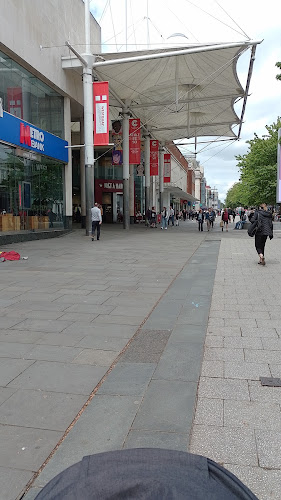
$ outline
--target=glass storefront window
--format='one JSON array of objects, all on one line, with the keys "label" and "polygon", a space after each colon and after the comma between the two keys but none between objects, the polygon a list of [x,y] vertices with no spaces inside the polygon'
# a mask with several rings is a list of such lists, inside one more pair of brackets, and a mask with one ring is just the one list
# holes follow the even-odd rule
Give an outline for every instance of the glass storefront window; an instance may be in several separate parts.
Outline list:
[{"label": "glass storefront window", "polygon": [[36,77],[6,55],[0,51],[0,96],[3,100],[3,104],[4,110],[30,123],[59,137],[64,138],[64,110],[63,97]]},{"label": "glass storefront window", "polygon": [[50,228],[63,227],[63,167],[62,163],[38,155],[36,160],[27,159],[22,156],[25,152],[12,147],[0,143],[0,214],[4,214],[4,222],[7,221],[6,215],[10,215],[11,224],[10,230]]}]

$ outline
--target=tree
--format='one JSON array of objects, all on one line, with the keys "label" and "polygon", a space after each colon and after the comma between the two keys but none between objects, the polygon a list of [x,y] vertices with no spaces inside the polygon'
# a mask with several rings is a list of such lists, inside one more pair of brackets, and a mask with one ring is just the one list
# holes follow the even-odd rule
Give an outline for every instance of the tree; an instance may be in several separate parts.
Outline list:
[{"label": "tree", "polygon": [[[274,65],[277,67],[280,69],[281,69],[281,62],[278,62]],[[281,74],[277,74],[279,75],[276,75],[276,79],[279,80],[281,80]]]},{"label": "tree", "polygon": [[245,203],[246,197],[244,191],[243,193],[244,187],[242,183],[243,182],[237,182],[228,190],[227,195],[225,201],[225,206],[234,209],[240,206],[247,205],[247,203]]},{"label": "tree", "polygon": [[277,164],[277,156],[278,130],[281,126],[281,121],[278,116],[277,122],[271,125],[266,127],[268,134],[259,138],[257,134],[254,134],[254,139],[247,141],[249,145],[249,149],[247,153],[241,156],[236,156],[241,174],[240,180],[242,185],[241,189],[242,197],[242,204],[247,205],[257,205],[263,202],[270,204],[274,204],[276,200]]}]

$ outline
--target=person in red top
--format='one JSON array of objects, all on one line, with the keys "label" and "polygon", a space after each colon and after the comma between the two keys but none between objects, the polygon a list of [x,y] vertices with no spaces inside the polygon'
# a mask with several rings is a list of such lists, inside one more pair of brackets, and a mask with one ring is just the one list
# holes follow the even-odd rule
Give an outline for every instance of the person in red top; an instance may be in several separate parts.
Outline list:
[{"label": "person in red top", "polygon": [[224,228],[224,226],[226,226],[226,230],[228,233],[228,222],[230,219],[230,214],[227,208],[225,208],[222,212],[221,217],[222,222],[223,220],[224,225],[222,227],[222,232]]}]

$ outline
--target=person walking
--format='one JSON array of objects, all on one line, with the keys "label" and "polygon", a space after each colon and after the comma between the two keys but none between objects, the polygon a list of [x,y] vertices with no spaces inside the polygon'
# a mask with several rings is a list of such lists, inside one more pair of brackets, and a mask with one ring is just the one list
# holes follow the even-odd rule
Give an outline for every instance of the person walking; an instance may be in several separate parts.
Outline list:
[{"label": "person walking", "polygon": [[198,230],[200,231],[204,231],[203,230],[204,215],[202,209],[200,209],[197,215],[198,226]]},{"label": "person walking", "polygon": [[168,211],[167,211],[166,207],[163,207],[163,209],[161,213],[161,229],[163,229],[167,230]]},{"label": "person walking", "polygon": [[252,219],[252,222],[257,221],[259,227],[257,232],[255,235],[255,247],[260,259],[258,264],[265,266],[265,259],[264,254],[265,244],[268,236],[271,240],[273,237],[273,230],[272,213],[268,209],[266,203],[262,203]]},{"label": "person walking", "polygon": [[206,210],[205,217],[205,218],[207,225],[207,230],[209,233],[211,224],[210,217],[210,209],[211,211],[210,207],[207,212]]},{"label": "person walking", "polygon": [[174,225],[174,217],[175,213],[173,208],[174,207],[170,206],[169,210],[169,214],[168,225],[170,220],[172,224],[173,227]]},{"label": "person walking", "polygon": [[222,232],[224,228],[224,226],[226,226],[226,230],[228,233],[228,221],[230,220],[230,216],[229,212],[227,208],[226,208],[222,211],[221,218],[222,222],[223,220]]},{"label": "person walking", "polygon": [[101,211],[98,205],[98,203],[95,203],[93,208],[92,206],[91,210],[92,230],[92,241],[94,241],[94,239],[96,228],[97,230],[97,240],[101,239],[100,238],[100,227],[102,223],[102,220]]}]

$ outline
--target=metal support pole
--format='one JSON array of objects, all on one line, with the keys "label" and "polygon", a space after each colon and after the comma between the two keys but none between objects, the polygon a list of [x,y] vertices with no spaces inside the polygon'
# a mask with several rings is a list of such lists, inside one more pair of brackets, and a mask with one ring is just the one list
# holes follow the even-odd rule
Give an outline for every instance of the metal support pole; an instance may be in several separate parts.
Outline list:
[{"label": "metal support pole", "polygon": [[145,214],[147,211],[149,207],[150,209],[150,135],[147,134],[145,137]]},{"label": "metal support pole", "polygon": [[165,151],[162,143],[161,142],[160,152],[159,171],[159,200],[160,208],[159,212],[161,212],[162,208],[163,201],[164,183],[164,155]]},{"label": "metal support pole", "polygon": [[129,205],[129,118],[127,105],[123,109],[123,225],[124,229],[129,229],[130,224]]},{"label": "metal support pole", "polygon": [[83,54],[83,58],[87,64],[83,68],[83,84],[84,106],[84,127],[85,149],[85,170],[86,192],[86,235],[90,235],[92,230],[91,225],[91,209],[94,203],[94,157],[93,134],[93,97],[92,74],[92,65],[95,59],[90,50],[90,17],[89,0],[85,0],[85,54]]},{"label": "metal support pole", "polygon": [[135,186],[134,177],[134,170],[135,166],[134,164],[130,164],[129,169],[130,173],[129,184],[129,197],[130,217],[130,224],[134,224],[135,218],[135,199],[134,184]]}]

